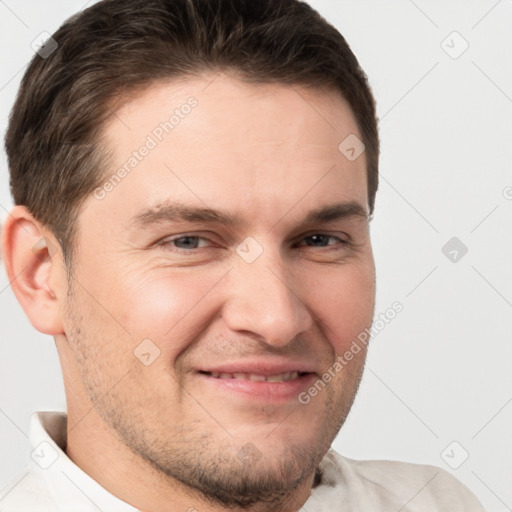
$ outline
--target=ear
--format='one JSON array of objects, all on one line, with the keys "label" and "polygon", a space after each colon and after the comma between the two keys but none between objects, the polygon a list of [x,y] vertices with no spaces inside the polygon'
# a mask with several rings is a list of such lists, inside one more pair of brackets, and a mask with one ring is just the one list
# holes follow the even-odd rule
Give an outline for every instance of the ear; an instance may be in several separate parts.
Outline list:
[{"label": "ear", "polygon": [[35,219],[25,206],[14,206],[4,223],[2,229],[2,256],[10,284],[15,295],[34,328],[45,334],[54,335],[63,334],[63,325],[61,315],[61,306],[66,297],[67,291],[66,269],[61,256],[62,252],[59,244],[51,232]]}]

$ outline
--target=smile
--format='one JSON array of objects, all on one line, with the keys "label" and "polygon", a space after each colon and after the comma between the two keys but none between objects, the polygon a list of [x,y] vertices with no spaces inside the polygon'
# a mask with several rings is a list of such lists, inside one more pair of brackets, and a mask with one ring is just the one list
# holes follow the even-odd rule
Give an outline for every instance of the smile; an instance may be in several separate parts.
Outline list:
[{"label": "smile", "polygon": [[316,377],[315,373],[294,370],[282,372],[267,371],[260,373],[256,370],[243,372],[239,371],[228,372],[224,371],[203,371],[196,374],[207,386],[212,386],[216,391],[234,398],[242,397],[245,405],[249,400],[262,404],[283,404],[297,401],[300,393],[305,391]]},{"label": "smile", "polygon": [[253,373],[235,372],[236,373],[216,372],[204,372],[205,375],[220,379],[228,379],[243,380],[267,382],[286,382],[297,379],[303,374],[302,372],[294,371],[272,375],[265,375]]}]

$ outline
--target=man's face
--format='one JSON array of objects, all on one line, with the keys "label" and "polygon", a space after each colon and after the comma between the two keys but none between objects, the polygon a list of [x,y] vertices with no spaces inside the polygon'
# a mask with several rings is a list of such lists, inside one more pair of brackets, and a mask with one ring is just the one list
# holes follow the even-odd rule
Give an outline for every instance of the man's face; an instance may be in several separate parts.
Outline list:
[{"label": "man's face", "polygon": [[[337,148],[349,134],[361,135],[348,104],[337,93],[274,84],[250,85],[221,74],[164,84],[156,84],[124,105],[104,128],[105,141],[112,152],[112,166],[106,174],[106,180],[133,157],[118,178],[87,199],[80,217],[74,271],[65,322],[66,337],[76,365],[65,371],[77,374],[101,418],[131,449],[164,474],[224,504],[242,504],[276,497],[284,489],[291,489],[310,476],[341,427],[356,393],[365,360],[364,349],[304,404],[299,400],[350,346],[359,333],[371,325],[374,307],[375,279],[367,216],[353,213],[355,204],[367,213],[366,159],[364,153],[353,161]],[[332,206],[352,202],[352,215]],[[169,127],[168,122],[175,109],[179,110]],[[92,404],[75,404],[87,410]],[[315,214],[330,207],[323,216]]]}]

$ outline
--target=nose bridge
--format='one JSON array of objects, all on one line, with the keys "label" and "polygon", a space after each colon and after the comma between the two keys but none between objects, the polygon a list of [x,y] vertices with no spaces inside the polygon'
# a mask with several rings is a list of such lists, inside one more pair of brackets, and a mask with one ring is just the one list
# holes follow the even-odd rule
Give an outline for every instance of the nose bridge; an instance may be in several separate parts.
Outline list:
[{"label": "nose bridge", "polygon": [[266,248],[257,259],[249,263],[242,258],[238,258],[233,269],[230,273],[230,295],[224,309],[224,318],[231,330],[236,331],[248,331],[262,338],[269,344],[277,346],[284,346],[294,339],[300,333],[308,330],[312,323],[312,318],[306,305],[298,294],[288,272],[279,250]]}]

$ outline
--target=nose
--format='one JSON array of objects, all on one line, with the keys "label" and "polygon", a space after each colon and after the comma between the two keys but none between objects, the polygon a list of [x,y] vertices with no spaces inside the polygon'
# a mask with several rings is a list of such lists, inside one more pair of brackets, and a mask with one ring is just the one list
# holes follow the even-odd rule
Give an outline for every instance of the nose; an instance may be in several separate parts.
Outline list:
[{"label": "nose", "polygon": [[256,335],[268,344],[277,347],[284,347],[300,334],[310,329],[313,322],[312,315],[300,296],[300,282],[295,279],[278,258],[262,256],[252,263],[238,261],[234,268],[230,271],[229,296],[223,307],[223,318],[229,328],[233,331],[245,334]]}]

